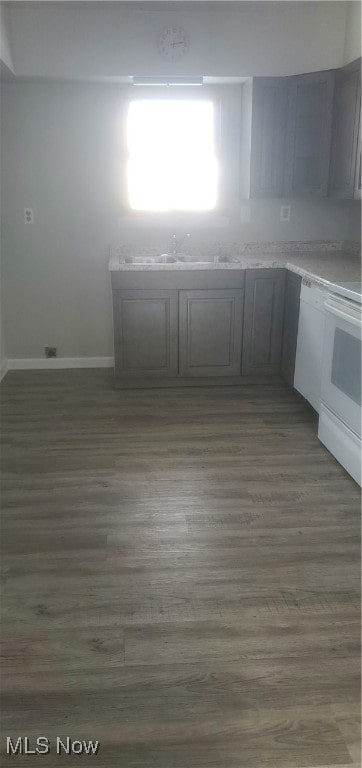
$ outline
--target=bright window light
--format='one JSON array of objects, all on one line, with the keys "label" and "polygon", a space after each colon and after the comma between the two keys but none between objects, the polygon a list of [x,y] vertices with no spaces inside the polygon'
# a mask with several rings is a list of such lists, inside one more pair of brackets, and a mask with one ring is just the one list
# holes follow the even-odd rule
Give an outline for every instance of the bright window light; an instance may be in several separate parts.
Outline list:
[{"label": "bright window light", "polygon": [[215,208],[217,199],[218,164],[216,158],[214,130],[215,120],[213,102],[202,100],[138,100],[130,103],[128,115],[127,134],[129,155],[127,172],[128,180],[129,201],[132,209],[146,211],[205,211]]}]

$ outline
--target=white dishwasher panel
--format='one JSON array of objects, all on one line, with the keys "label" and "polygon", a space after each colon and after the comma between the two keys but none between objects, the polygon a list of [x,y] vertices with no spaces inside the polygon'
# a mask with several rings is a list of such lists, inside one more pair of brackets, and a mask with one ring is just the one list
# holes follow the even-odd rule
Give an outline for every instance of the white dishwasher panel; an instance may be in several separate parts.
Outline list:
[{"label": "white dishwasher panel", "polygon": [[323,349],[323,343],[325,320],[324,302],[328,291],[308,280],[303,278],[301,289],[300,305],[294,383],[295,389],[306,399],[319,414],[320,407]]}]

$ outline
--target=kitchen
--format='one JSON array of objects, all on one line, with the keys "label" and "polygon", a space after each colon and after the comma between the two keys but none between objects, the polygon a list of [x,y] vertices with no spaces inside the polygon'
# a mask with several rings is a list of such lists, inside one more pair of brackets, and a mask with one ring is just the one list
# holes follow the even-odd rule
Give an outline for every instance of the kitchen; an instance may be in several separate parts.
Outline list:
[{"label": "kitchen", "polygon": [[[1,4],[2,349],[4,646],[6,735],[65,737],[66,709],[73,713],[72,738],[100,740],[96,765],[256,766],[358,765],[359,522],[361,473],[360,104],[360,4],[355,2],[9,3]],[[28,695],[36,714],[32,723],[26,710]]]}]

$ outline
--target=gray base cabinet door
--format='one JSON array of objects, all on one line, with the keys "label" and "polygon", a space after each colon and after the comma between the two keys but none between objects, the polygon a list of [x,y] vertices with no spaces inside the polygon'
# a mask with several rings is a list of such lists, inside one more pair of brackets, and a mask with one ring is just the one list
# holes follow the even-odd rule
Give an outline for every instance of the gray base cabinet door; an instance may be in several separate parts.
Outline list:
[{"label": "gray base cabinet door", "polygon": [[241,363],[242,328],[243,294],[242,289],[228,290],[181,290],[179,294],[179,368],[181,376],[196,377],[240,375]]},{"label": "gray base cabinet door", "polygon": [[178,290],[113,290],[115,353],[115,376],[120,377],[136,378],[165,377],[172,377],[178,375]]},{"label": "gray base cabinet door", "polygon": [[301,277],[288,271],[286,279],[284,313],[282,354],[281,369],[283,377],[288,384],[293,386],[294,380],[294,376],[298,328],[300,301]]},{"label": "gray base cabinet door", "polygon": [[282,343],[285,281],[285,269],[254,269],[256,270],[246,270],[242,359],[242,374],[274,374],[280,372]]}]

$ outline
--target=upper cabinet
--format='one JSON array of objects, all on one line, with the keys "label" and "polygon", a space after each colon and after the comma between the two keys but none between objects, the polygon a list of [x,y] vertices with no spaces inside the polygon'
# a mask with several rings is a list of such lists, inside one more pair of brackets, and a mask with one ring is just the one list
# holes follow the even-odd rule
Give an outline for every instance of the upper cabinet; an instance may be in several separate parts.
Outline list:
[{"label": "upper cabinet", "polygon": [[298,197],[322,197],[328,194],[330,152],[332,128],[333,94],[334,88],[334,72],[327,71],[288,78],[287,93],[286,145],[285,152],[285,196],[289,198]]},{"label": "upper cabinet", "polygon": [[[252,87],[250,147],[250,178],[249,191],[252,198],[322,197],[328,195],[330,151],[332,128],[334,77],[334,71],[322,72],[290,77],[272,78],[254,78]],[[244,108],[248,105],[248,101],[244,99]]]},{"label": "upper cabinet", "polygon": [[281,78],[254,78],[243,86],[242,151],[243,159],[242,182],[242,193],[253,198],[308,198],[329,196],[349,199],[361,197],[361,86],[360,59],[342,69]]},{"label": "upper cabinet", "polygon": [[336,82],[333,112],[333,130],[330,187],[330,193],[331,197],[350,199],[361,196],[361,172],[360,168],[361,160],[360,118],[361,106],[361,78],[360,59],[336,72]]},{"label": "upper cabinet", "polygon": [[273,198],[282,197],[284,192],[284,166],[286,105],[287,93],[285,78],[255,78],[253,85],[252,106],[252,128],[250,182],[250,197],[255,198]]},{"label": "upper cabinet", "polygon": [[335,93],[333,113],[333,128],[330,185],[330,196],[338,198],[350,199],[361,196],[361,179],[360,174],[361,154],[360,131],[361,85],[360,60],[336,72]]}]

